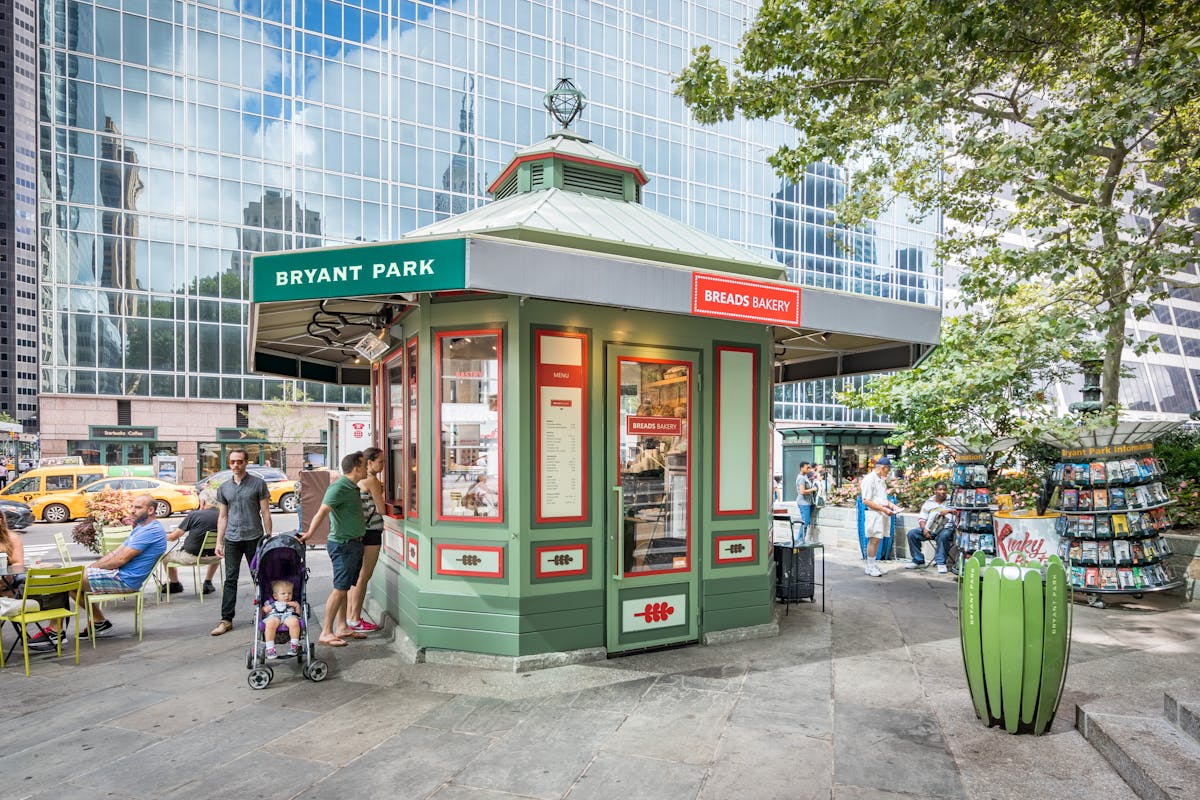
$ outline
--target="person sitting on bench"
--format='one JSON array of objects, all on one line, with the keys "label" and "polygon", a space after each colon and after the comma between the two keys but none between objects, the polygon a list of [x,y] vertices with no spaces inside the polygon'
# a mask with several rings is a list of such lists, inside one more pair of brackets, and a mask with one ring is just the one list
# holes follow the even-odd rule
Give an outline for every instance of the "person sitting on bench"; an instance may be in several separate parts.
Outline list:
[{"label": "person sitting on bench", "polygon": [[919,512],[918,527],[908,531],[907,536],[912,561],[905,569],[921,569],[927,566],[921,546],[926,541],[934,541],[936,545],[934,559],[938,573],[948,573],[946,559],[954,534],[955,526],[954,522],[958,511],[945,505],[948,494],[946,483],[939,482],[934,485],[933,495],[925,501]]}]

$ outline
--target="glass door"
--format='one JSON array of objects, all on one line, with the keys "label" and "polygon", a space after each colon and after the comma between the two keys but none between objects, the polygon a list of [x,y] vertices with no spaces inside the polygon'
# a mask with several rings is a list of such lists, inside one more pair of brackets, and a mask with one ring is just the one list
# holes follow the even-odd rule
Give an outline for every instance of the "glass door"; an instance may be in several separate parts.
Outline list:
[{"label": "glass door", "polygon": [[619,652],[697,639],[697,574],[698,520],[693,457],[699,443],[692,416],[697,405],[696,357],[693,353],[655,348],[610,347],[607,356],[607,481],[612,493],[608,503],[607,614],[607,650]]}]

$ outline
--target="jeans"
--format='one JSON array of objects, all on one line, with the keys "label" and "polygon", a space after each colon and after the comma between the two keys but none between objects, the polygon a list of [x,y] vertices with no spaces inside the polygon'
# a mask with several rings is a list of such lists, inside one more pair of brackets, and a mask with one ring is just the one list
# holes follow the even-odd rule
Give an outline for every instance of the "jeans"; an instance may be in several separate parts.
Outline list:
[{"label": "jeans", "polygon": [[237,589],[240,572],[241,561],[244,556],[248,567],[263,537],[259,537],[251,540],[238,541],[224,540],[224,554],[225,576],[223,591],[221,614],[221,619],[232,622],[234,618],[237,596]]},{"label": "jeans", "polygon": [[811,513],[813,508],[811,504],[803,504],[797,503],[799,517],[804,525],[799,532],[793,544],[800,544],[807,538],[808,530],[811,523]]},{"label": "jeans", "polygon": [[[936,548],[934,558],[935,564],[942,565],[946,563],[947,553],[954,536],[954,529],[950,526],[946,526],[935,538]],[[920,564],[925,563],[922,547],[922,543],[931,540],[926,538],[923,531],[919,528],[915,528],[908,531],[907,536],[909,548],[913,563]]]}]

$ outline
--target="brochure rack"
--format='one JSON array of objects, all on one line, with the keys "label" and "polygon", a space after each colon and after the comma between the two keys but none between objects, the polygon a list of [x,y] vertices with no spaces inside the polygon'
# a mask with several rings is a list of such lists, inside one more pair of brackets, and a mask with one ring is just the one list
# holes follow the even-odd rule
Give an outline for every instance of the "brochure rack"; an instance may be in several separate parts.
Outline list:
[{"label": "brochure rack", "polygon": [[964,558],[980,551],[994,557],[997,553],[991,505],[992,497],[988,482],[988,472],[983,455],[957,454],[956,463],[951,472],[951,490],[948,505],[959,510],[957,526],[957,543],[959,551]]},{"label": "brochure rack", "polygon": [[1172,502],[1164,483],[1162,463],[1152,456],[1150,443],[1140,448],[1124,447],[1118,456],[1071,459],[1066,457],[1054,467],[1049,508],[1061,513],[1057,523],[1061,557],[1069,563],[1069,579],[1072,586],[1086,595],[1091,606],[1104,608],[1103,595],[1123,594],[1139,598],[1145,593],[1173,589],[1182,585],[1164,559],[1172,552],[1164,533],[1172,526],[1165,507]]}]

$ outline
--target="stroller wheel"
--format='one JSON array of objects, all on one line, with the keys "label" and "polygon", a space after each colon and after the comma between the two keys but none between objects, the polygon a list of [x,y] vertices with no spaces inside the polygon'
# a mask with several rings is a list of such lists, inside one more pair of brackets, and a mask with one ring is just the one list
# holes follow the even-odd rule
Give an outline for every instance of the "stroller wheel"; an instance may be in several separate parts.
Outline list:
[{"label": "stroller wheel", "polygon": [[246,661],[246,666],[247,670],[253,669],[254,665],[254,652],[252,647],[247,650]]},{"label": "stroller wheel", "polygon": [[327,663],[321,660],[317,660],[310,663],[305,669],[305,677],[314,682],[319,682],[324,680],[328,675],[329,669]]},{"label": "stroller wheel", "polygon": [[251,671],[248,676],[247,680],[250,687],[255,690],[260,690],[266,688],[270,683],[272,678],[271,671],[266,668],[258,668]]}]

